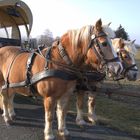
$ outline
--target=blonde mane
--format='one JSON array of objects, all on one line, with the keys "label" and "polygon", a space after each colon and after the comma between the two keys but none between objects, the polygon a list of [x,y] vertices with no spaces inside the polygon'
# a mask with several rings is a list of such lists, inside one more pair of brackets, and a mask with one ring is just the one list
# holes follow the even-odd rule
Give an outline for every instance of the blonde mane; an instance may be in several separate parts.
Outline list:
[{"label": "blonde mane", "polygon": [[[80,45],[78,44],[80,41],[80,44],[82,40],[86,41],[84,42],[86,46],[88,45],[89,41],[91,38],[91,31],[90,31],[93,26],[89,25],[82,27],[81,29],[71,30],[68,31],[69,36],[72,38],[72,42],[71,42],[73,47],[75,48]],[[114,38],[115,36],[115,32],[107,25],[103,25],[103,27],[102,27],[104,32],[106,33],[109,38]]]},{"label": "blonde mane", "polygon": [[[136,55],[137,51],[137,49],[133,41],[131,41],[123,40],[124,44],[124,49],[126,50],[131,54]],[[119,42],[120,38],[114,38],[116,39],[112,39],[112,44],[114,48],[115,52],[117,52],[117,50],[119,47]]]},{"label": "blonde mane", "polygon": [[128,52],[134,55],[136,55],[137,51],[137,49],[134,43],[135,42],[129,41],[124,40],[125,48]]},{"label": "blonde mane", "polygon": [[70,30],[69,29],[68,33],[72,40],[72,42],[71,42],[73,47],[76,48],[78,48],[76,47],[80,45],[77,43],[82,43],[80,42],[84,40],[86,42],[83,42],[87,45],[89,42],[90,36],[90,32],[91,26],[85,26],[80,29]]}]

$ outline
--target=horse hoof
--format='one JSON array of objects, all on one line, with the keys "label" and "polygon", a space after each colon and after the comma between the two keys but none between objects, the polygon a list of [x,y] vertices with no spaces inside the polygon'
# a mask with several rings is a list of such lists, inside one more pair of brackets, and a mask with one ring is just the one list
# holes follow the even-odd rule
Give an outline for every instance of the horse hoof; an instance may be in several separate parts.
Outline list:
[{"label": "horse hoof", "polygon": [[45,140],[55,140],[55,137],[52,135],[47,135],[49,136],[45,136]]},{"label": "horse hoof", "polygon": [[4,113],[3,112],[2,108],[1,110],[0,108],[0,114]]},{"label": "horse hoof", "polygon": [[12,120],[8,120],[5,122],[7,127],[8,126],[9,126],[13,124],[13,121]]},{"label": "horse hoof", "polygon": [[76,124],[80,126],[82,126],[86,125],[86,122],[83,120],[76,120]]},{"label": "horse hoof", "polygon": [[11,120],[14,120],[12,121],[16,120],[16,115],[12,115],[11,117],[10,115]]},{"label": "horse hoof", "polygon": [[92,125],[96,125],[96,122],[94,121],[91,122]]},{"label": "horse hoof", "polygon": [[64,136],[69,136],[70,135],[68,130],[64,129],[66,130],[61,131],[63,130],[58,130],[58,135],[63,137]]}]

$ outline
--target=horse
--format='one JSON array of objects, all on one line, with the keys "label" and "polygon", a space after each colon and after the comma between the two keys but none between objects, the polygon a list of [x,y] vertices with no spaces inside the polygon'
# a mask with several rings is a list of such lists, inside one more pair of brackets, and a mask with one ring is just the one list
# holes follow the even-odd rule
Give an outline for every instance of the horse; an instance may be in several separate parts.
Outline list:
[{"label": "horse", "polygon": [[81,75],[89,66],[96,70],[99,69],[103,69],[106,64],[108,71],[116,75],[122,73],[122,65],[117,56],[112,46],[110,38],[104,30],[102,26],[102,20],[100,19],[93,25],[88,25],[78,29],[69,30],[61,36],[60,40],[54,43],[51,47],[47,47],[43,49],[38,48],[38,50],[31,53],[29,52],[21,52],[20,48],[12,46],[7,46],[0,48],[0,83],[2,100],[3,117],[6,124],[9,125],[11,124],[16,115],[14,110],[13,101],[15,93],[21,94],[25,96],[35,95],[39,95],[43,97],[45,114],[45,121],[44,136],[45,140],[51,140],[55,138],[53,133],[52,124],[55,109],[56,107],[56,111],[58,126],[58,134],[61,136],[66,136],[70,134],[66,126],[65,120],[67,111],[68,102],[71,95],[72,95],[76,85],[77,79],[81,79]]},{"label": "horse", "polygon": [[[123,71],[120,79],[124,79],[125,78],[130,81],[135,81],[137,78],[138,73],[138,69],[136,65],[135,58],[135,56],[137,52],[137,50],[134,43],[135,41],[136,40],[131,41],[127,41],[122,39],[123,38],[113,38],[115,39],[111,39],[113,47],[114,47],[115,52],[117,52],[119,58],[122,63],[123,67]],[[88,119],[92,124],[96,124],[97,119],[95,111],[95,104],[96,92],[96,88],[95,91],[90,91],[93,90],[89,88],[87,91],[81,90],[76,90],[77,94],[77,99],[76,106],[77,110],[76,123],[81,126],[86,125],[86,123],[84,120],[83,114],[84,100],[84,95],[87,94],[88,94],[88,102],[87,100],[88,114],[87,112]],[[86,81],[86,85],[88,85],[88,84],[93,86],[94,84],[94,88],[96,85],[99,89],[100,88],[102,80],[104,80],[104,77],[98,80],[90,80]],[[99,76],[97,77],[102,77],[102,73],[98,73]]]},{"label": "horse", "polygon": [[120,57],[120,61],[121,61],[124,68],[123,73],[122,71],[123,78],[125,78],[130,81],[136,81],[137,79],[138,72],[138,68],[137,68],[135,60],[135,56],[137,52],[137,50],[135,46],[135,40],[131,41],[125,40],[121,38],[114,38],[116,39],[112,39],[112,45],[114,46],[115,52],[117,52],[119,59]]}]

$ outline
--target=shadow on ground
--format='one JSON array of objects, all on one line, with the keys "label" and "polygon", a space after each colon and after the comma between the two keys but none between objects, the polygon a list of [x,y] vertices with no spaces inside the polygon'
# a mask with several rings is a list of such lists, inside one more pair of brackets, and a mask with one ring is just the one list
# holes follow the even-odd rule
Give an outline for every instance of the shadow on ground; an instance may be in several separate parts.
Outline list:
[{"label": "shadow on ground", "polygon": [[[20,96],[16,96],[15,101],[15,109],[17,116],[16,120],[13,124],[13,125],[9,127],[5,126],[5,124],[2,117],[0,115],[0,140],[44,140],[44,133],[43,135],[44,127],[44,111],[42,101],[36,102],[26,97]],[[55,131],[56,140],[138,140],[138,139],[131,136],[124,132],[122,132],[109,128],[106,126],[102,125],[98,125],[94,126],[88,125],[83,128],[80,127],[75,124],[75,115],[70,113],[68,113],[67,118],[67,127],[70,132],[71,135],[67,137],[58,137],[56,129],[57,129],[57,125],[56,116],[54,119],[53,123],[53,127]]]}]

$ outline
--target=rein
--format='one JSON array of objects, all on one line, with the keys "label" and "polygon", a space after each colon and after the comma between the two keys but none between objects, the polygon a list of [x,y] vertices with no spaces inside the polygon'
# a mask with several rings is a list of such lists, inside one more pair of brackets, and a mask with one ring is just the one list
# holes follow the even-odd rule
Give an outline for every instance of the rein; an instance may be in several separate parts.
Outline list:
[{"label": "rein", "polygon": [[130,66],[125,68],[124,73],[123,71],[124,77],[129,70],[135,71],[138,71],[138,69],[133,68],[137,65],[135,64],[134,64]]},{"label": "rein", "polygon": [[122,61],[124,60],[120,49],[118,53],[118,54],[122,62],[124,69],[122,73],[123,77],[124,76],[123,80],[125,77],[125,76],[129,70],[134,71],[138,71],[138,69],[134,68],[136,65],[137,64],[131,64],[130,66],[126,66],[128,65],[124,62]]},{"label": "rein", "polygon": [[[61,54],[62,56],[60,57],[65,58],[67,58],[63,60],[65,61],[68,60],[66,63],[66,64],[61,63],[58,61],[51,60],[50,55],[49,57],[50,53],[47,52],[45,57],[42,53],[34,52],[40,56],[49,63],[53,63],[61,67],[62,67],[63,70],[67,70],[65,71],[72,73],[70,74],[78,75],[76,76],[80,78],[82,76],[81,73],[80,69],[75,67],[72,63],[67,54],[63,47],[61,45],[61,49],[64,49],[62,50],[64,51],[61,50],[60,56]],[[52,48],[51,46],[49,51],[51,52],[51,48]],[[60,43],[59,45],[59,51],[60,49]],[[70,65],[67,64],[68,62],[69,64]],[[66,57],[63,57],[64,56]]]}]

